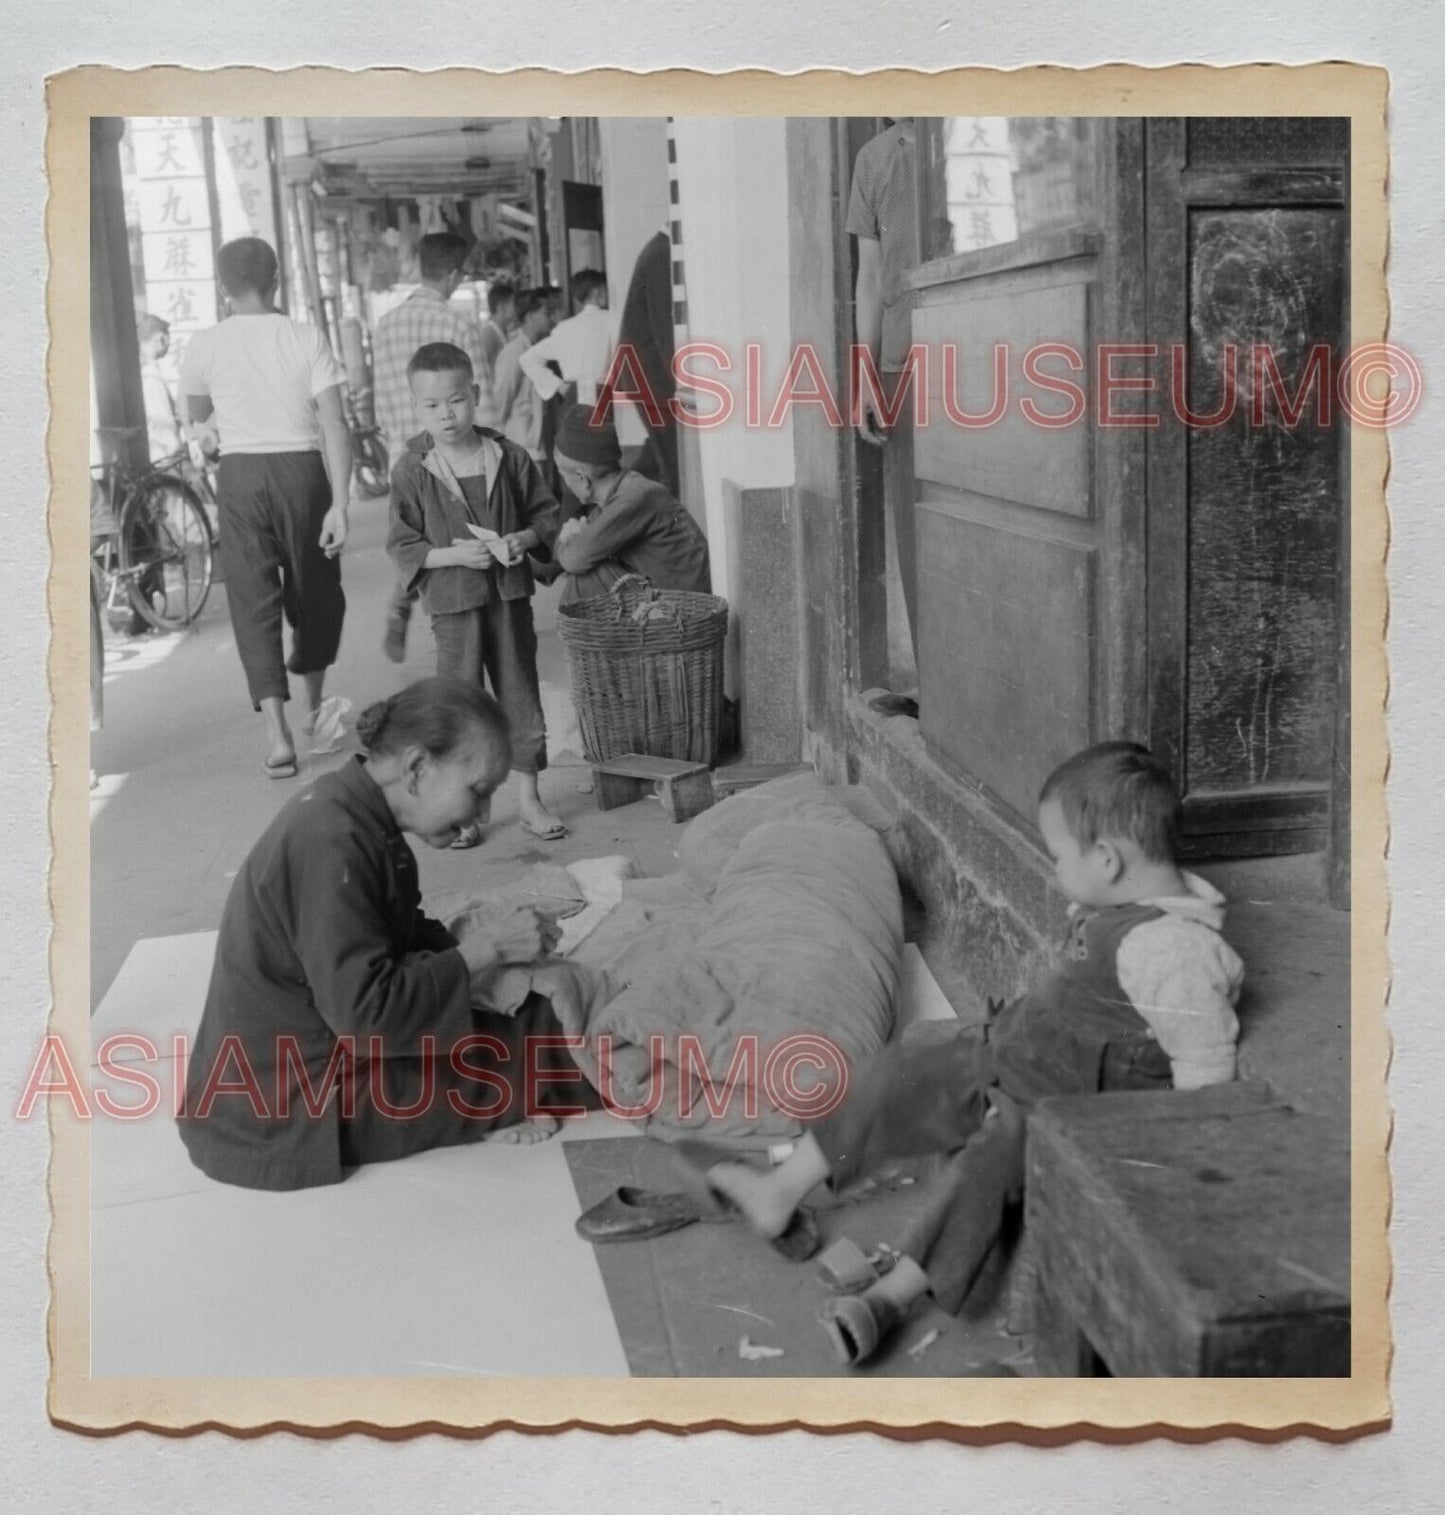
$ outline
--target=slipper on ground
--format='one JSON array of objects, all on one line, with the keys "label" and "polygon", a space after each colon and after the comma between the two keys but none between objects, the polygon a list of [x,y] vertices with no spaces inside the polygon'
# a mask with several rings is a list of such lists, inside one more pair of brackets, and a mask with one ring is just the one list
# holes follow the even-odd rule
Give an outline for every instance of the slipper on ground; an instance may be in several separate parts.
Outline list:
[{"label": "slipper on ground", "polygon": [[623,1186],[582,1214],[575,1223],[576,1233],[592,1243],[605,1243],[646,1239],[666,1234],[701,1220],[701,1213],[692,1199],[684,1194],[655,1192],[632,1186]]},{"label": "slipper on ground", "polygon": [[537,839],[545,841],[558,841],[566,838],[568,834],[566,826],[560,821],[555,821],[551,827],[540,828],[533,825],[524,818],[518,822],[524,830]]}]

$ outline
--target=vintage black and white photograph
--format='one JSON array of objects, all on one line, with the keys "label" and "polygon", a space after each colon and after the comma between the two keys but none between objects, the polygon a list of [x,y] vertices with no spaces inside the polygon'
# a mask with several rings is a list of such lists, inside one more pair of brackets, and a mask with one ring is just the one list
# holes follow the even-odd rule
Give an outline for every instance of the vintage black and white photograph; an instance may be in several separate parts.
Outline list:
[{"label": "vintage black and white photograph", "polygon": [[[1262,93],[1251,110],[1049,113],[1046,91],[993,87],[979,115],[687,113],[683,90],[669,114],[494,114],[480,75],[465,114],[329,114],[239,114],[235,89],[200,114],[87,113],[89,304],[51,310],[89,376],[89,524],[89,676],[88,981],[89,1036],[52,1035],[19,1099],[59,1106],[89,1152],[84,1296],[65,1299],[89,1380],[546,1380],[669,1380],[832,1380],[854,1408],[895,1380],[1107,1380],[1211,1380],[1204,1420],[1236,1419],[1224,1380],[1348,1381],[1381,1364],[1386,1343],[1360,1335],[1351,1221],[1383,1215],[1383,1192],[1352,1190],[1360,1017],[1378,1017],[1383,984],[1355,955],[1383,931],[1380,900],[1361,896],[1361,776],[1352,757],[1354,642],[1352,542],[1384,540],[1379,479],[1357,500],[1358,457],[1419,398],[1405,358],[1376,340],[1352,274],[1356,107],[1288,113]],[[62,489],[53,508],[76,538],[85,505]]]}]

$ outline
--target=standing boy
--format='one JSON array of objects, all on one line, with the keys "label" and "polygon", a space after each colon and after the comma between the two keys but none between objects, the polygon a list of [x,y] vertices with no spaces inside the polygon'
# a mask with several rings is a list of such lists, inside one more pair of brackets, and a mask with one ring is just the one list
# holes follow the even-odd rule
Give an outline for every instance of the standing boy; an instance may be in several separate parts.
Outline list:
[{"label": "standing boy", "polygon": [[[568,833],[560,820],[546,811],[539,797],[538,775],[546,767],[546,744],[536,659],[537,645],[530,600],[535,588],[528,557],[548,558],[559,527],[559,507],[524,448],[474,421],[479,395],[468,353],[444,341],[421,346],[407,365],[416,416],[424,430],[411,439],[393,471],[388,551],[398,570],[403,591],[419,590],[434,624],[438,674],[463,678],[481,687],[488,681],[511,723],[513,770],[519,778],[521,825],[540,840],[559,840]],[[481,831],[470,826],[452,846],[476,846]]]},{"label": "standing boy", "polygon": [[[479,395],[477,410],[482,425],[493,426],[496,420],[492,398],[492,369],[480,325],[451,302],[463,279],[469,245],[456,233],[433,233],[422,237],[418,246],[420,285],[407,299],[379,319],[373,337],[374,396],[377,421],[385,437],[394,469],[415,426],[407,368],[413,353],[426,344],[444,342],[462,348],[471,363]],[[404,660],[408,624],[417,595],[396,587],[388,607],[383,648],[389,660],[399,663]]]},{"label": "standing boy", "polygon": [[[288,671],[301,676],[304,688],[303,730],[314,726],[328,667],[336,660],[345,610],[339,558],[347,533],[352,460],[350,434],[340,398],[344,375],[320,329],[291,320],[274,309],[278,267],[274,250],[259,238],[239,238],[220,247],[216,265],[231,314],[220,325],[194,334],[186,350],[180,380],[192,424],[215,417],[222,452],[217,489],[228,603],[236,642],[254,707],[264,714],[270,741],[264,771],[278,780],[297,774],[297,755],[283,708],[289,699]],[[282,617],[294,628],[291,658],[283,660]]]},{"label": "standing boy", "polygon": [[519,322],[518,293],[511,285],[494,281],[487,289],[488,320],[481,325],[481,340],[483,354],[488,370],[494,373],[501,352],[516,330]]},{"label": "standing boy", "polygon": [[518,327],[501,350],[496,361],[494,388],[499,427],[506,436],[524,447],[533,461],[541,465],[544,459],[542,447],[543,402],[521,367],[521,359],[526,350],[549,335],[553,324],[552,306],[544,289],[520,291],[515,298],[515,309],[519,319]]}]

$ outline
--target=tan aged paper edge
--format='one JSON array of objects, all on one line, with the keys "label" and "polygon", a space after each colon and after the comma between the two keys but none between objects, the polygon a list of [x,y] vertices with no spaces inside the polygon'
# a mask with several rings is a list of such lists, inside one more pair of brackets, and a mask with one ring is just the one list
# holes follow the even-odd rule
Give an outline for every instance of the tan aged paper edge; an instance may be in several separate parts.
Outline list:
[{"label": "tan aged paper edge", "polygon": [[[51,1100],[49,1414],[57,1424],[94,1434],[144,1427],[176,1434],[221,1428],[243,1435],[284,1428],[326,1435],[569,1429],[809,1429],[990,1442],[1240,1435],[1271,1441],[1304,1433],[1334,1441],[1389,1425],[1389,1248],[1386,817],[1386,435],[1356,427],[1352,434],[1352,1066],[1353,1376],[1336,1380],[795,1379],[775,1380],[96,1379],[89,1376],[89,1132],[61,1100]],[[50,1028],[72,1048],[88,1047],[89,903],[85,513],[65,504],[86,494],[88,406],[88,118],[93,115],[353,114],[362,102],[368,114],[468,114],[483,80],[490,114],[870,115],[900,113],[949,115],[963,96],[979,114],[1174,115],[1347,115],[1351,117],[1351,342],[1383,342],[1387,324],[1387,72],[1346,62],[1305,65],[1058,68],[850,73],[552,71],[265,69],[79,68],[48,80],[51,543],[52,943]]]}]

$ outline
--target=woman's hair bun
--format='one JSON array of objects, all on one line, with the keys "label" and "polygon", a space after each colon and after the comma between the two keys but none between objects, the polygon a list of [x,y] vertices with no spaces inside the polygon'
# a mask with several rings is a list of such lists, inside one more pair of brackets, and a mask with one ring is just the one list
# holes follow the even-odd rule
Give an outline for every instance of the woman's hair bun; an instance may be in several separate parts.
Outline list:
[{"label": "woman's hair bun", "polygon": [[384,732],[390,711],[390,700],[381,700],[367,707],[358,716],[355,728],[356,734],[363,747],[370,751]]}]

